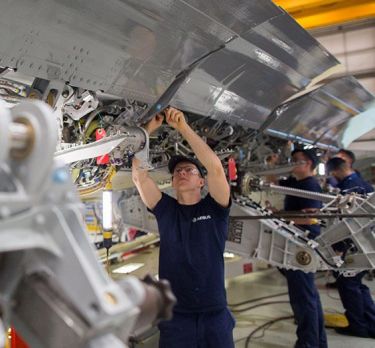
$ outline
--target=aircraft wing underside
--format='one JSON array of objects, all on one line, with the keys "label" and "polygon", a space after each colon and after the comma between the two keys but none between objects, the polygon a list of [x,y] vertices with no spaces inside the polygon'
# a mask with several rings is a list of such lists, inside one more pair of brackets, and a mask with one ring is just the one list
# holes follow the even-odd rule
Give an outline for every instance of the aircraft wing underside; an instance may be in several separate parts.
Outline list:
[{"label": "aircraft wing underside", "polygon": [[[318,140],[317,144],[323,146],[341,146],[341,136],[345,130],[348,119],[365,110],[374,97],[350,77],[334,80],[334,74],[343,71],[341,64],[287,14],[270,1],[229,0],[225,1],[190,0],[186,1],[146,1],[95,0],[89,1],[16,0],[3,2],[0,17],[0,29],[2,33],[0,44],[0,66],[17,70],[16,75],[20,74],[45,80],[66,82],[73,87],[96,92],[100,91],[115,98],[135,100],[143,104],[142,110],[132,115],[130,123],[139,125],[148,119],[159,107],[171,104],[187,112],[246,129],[265,130],[273,136],[310,142]],[[317,116],[326,122],[317,122],[312,129],[310,124]],[[277,108],[287,101],[291,101],[283,108]],[[312,106],[317,106],[315,114],[311,112]],[[4,79],[8,76],[4,70]]]}]

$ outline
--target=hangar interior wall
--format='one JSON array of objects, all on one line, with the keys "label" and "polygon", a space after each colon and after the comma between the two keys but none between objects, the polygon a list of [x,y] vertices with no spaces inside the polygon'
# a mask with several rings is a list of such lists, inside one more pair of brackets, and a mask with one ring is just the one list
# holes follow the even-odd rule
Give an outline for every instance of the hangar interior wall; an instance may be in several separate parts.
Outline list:
[{"label": "hangar interior wall", "polygon": [[364,25],[353,27],[339,27],[329,32],[313,33],[314,37],[343,64],[346,66],[346,75],[354,75],[364,87],[368,89],[373,94],[375,94],[375,22]]}]

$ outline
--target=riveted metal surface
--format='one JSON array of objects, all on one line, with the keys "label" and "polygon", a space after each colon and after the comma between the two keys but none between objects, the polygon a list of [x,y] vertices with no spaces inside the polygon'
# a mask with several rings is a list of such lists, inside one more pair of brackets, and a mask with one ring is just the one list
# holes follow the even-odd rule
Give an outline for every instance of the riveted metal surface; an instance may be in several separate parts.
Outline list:
[{"label": "riveted metal surface", "polygon": [[[0,66],[16,68],[18,72],[41,79],[67,81],[70,85],[95,91],[100,90],[117,97],[137,100],[149,104],[136,123],[142,123],[152,116],[152,106],[159,100],[187,111],[248,128],[265,128],[273,111],[281,104],[318,81],[329,77],[341,67],[337,60],[280,8],[268,0],[106,0],[63,0],[5,0],[0,15],[0,28],[2,35],[0,42]],[[363,109],[366,91],[358,85],[352,90],[345,83],[341,85],[329,84],[327,88],[302,98],[287,109],[279,120],[282,124],[274,123],[270,131],[274,135],[292,137],[313,142],[317,137],[321,143],[336,144],[348,115],[348,108]],[[314,115],[302,120],[302,113]],[[168,91],[173,81],[182,82],[181,86],[177,83]],[[339,100],[344,107],[333,106]]]},{"label": "riveted metal surface", "polygon": [[[169,0],[157,1],[145,0],[141,1],[99,0],[86,1],[82,0],[53,1],[45,0],[16,0],[3,2],[0,16],[0,28],[3,35],[0,44],[0,65],[13,67],[26,74],[46,79],[54,79],[69,81],[71,85],[94,90],[101,90],[122,97],[131,97],[147,102],[153,102],[162,94],[178,73],[200,57],[234,37],[234,32],[219,20],[211,18],[199,9],[183,1],[173,1]],[[224,18],[227,13],[223,10],[217,10],[217,18]],[[204,1],[198,1],[197,5],[203,6]],[[237,23],[234,15],[232,22]]]}]

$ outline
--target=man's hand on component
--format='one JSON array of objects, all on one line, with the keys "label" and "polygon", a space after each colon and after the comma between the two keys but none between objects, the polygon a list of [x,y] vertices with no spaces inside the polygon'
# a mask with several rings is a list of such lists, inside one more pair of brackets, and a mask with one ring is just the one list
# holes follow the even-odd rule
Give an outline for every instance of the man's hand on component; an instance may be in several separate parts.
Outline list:
[{"label": "man's hand on component", "polygon": [[168,125],[180,132],[186,128],[187,124],[184,114],[179,110],[171,107],[164,109],[164,112],[166,116],[166,121]]},{"label": "man's hand on component", "polygon": [[146,123],[143,127],[148,133],[150,135],[159,128],[162,124],[164,120],[164,115],[168,125],[180,132],[184,130],[188,125],[184,116],[183,112],[179,110],[172,107],[167,107],[169,108],[164,109],[162,113],[156,114],[151,120]]},{"label": "man's hand on component", "polygon": [[162,114],[158,113],[152,119],[146,123],[143,127],[147,132],[150,135],[161,126],[162,122],[163,124],[164,117]]}]

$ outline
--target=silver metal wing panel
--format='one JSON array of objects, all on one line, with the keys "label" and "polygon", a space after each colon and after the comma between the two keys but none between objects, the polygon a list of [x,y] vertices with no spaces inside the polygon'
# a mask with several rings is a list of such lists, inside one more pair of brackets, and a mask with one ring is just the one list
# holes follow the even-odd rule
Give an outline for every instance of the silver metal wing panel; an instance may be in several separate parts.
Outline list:
[{"label": "silver metal wing panel", "polygon": [[[14,68],[27,75],[52,80],[69,81],[71,85],[92,90],[100,90],[122,97],[133,98],[150,103],[156,101],[174,79],[179,72],[204,55],[228,41],[234,36],[234,32],[222,23],[227,14],[224,10],[217,9],[216,19],[211,18],[200,10],[184,1],[165,0],[161,1],[81,0],[67,0],[63,1],[51,0],[9,0],[2,2],[0,17],[0,29],[3,37],[0,43],[0,65]],[[231,20],[237,24],[236,29],[242,31],[241,24],[236,22],[234,14]],[[246,1],[235,2],[243,7]],[[205,3],[200,0],[197,5]]]},{"label": "silver metal wing panel", "polygon": [[187,110],[216,118],[232,118],[234,122],[257,128],[275,106],[301,89],[326,70],[337,65],[337,61],[287,15],[270,1],[228,0],[189,0],[136,1],[132,0],[68,0],[64,1],[50,0],[3,0],[0,16],[0,29],[3,37],[0,43],[0,65],[14,68],[27,75],[50,80],[68,81],[71,85],[92,90],[100,90],[121,97],[131,98],[151,104],[157,101],[179,73],[204,56],[226,44],[226,48],[207,58],[192,75],[176,100],[177,105]]},{"label": "silver metal wing panel", "polygon": [[[59,1],[55,0],[4,0],[0,14],[0,65],[17,69],[22,74],[49,80],[67,81],[73,86],[102,91],[122,98],[133,99],[149,104],[149,108],[163,96],[177,76],[191,67],[193,63],[198,63],[173,98],[174,88],[166,101],[185,110],[247,128],[259,129],[269,117],[274,109],[286,100],[337,70],[340,66],[336,59],[329,53],[288,15],[270,1],[242,0],[139,0],[76,0]],[[331,83],[311,96],[302,98],[293,104],[272,127],[271,133],[278,136],[289,136],[313,142],[317,137],[322,144],[337,144],[348,115],[356,115],[370,98],[367,92],[354,81],[340,82]],[[149,116],[146,109],[143,119]],[[329,125],[323,124],[329,118]]]},{"label": "silver metal wing panel", "polygon": [[275,6],[273,2],[268,0],[208,0],[204,1],[198,0],[186,0],[185,2],[191,6],[202,12],[212,19],[221,23],[234,32],[239,36],[241,36],[249,30],[274,17],[278,16],[282,11],[279,7]]},{"label": "silver metal wing panel", "polygon": [[230,123],[257,129],[267,118],[277,106],[331,70],[340,66],[337,60],[331,55],[288,15],[281,11],[277,15],[243,33],[237,38],[228,43],[225,48],[212,54],[199,64],[179,90],[173,102],[177,106],[186,110],[221,120],[226,120]]},{"label": "silver metal wing panel", "polygon": [[321,147],[328,145],[342,147],[341,139],[350,119],[362,112],[366,110],[367,105],[374,101],[374,97],[367,91],[352,77],[345,77],[333,81],[298,99],[290,103],[288,107],[284,109],[278,119],[272,123],[267,131],[269,134],[294,140],[298,140],[315,144]]}]

